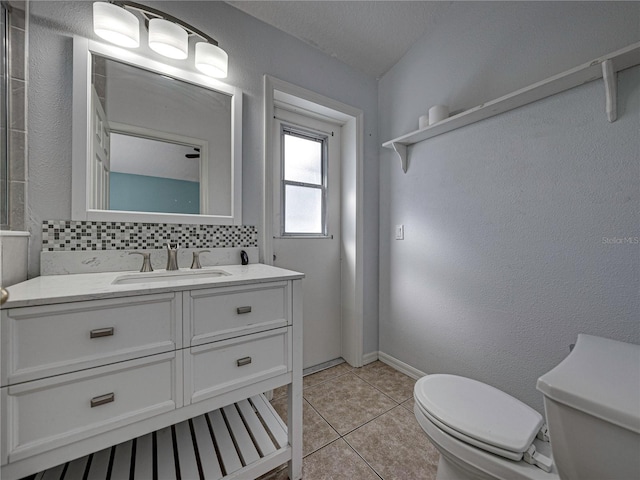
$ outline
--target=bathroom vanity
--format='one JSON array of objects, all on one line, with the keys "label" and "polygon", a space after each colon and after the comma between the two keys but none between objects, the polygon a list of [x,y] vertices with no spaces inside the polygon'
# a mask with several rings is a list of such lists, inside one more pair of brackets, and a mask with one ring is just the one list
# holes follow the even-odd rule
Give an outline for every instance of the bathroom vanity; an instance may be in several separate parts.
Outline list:
[{"label": "bathroom vanity", "polygon": [[[123,472],[124,478],[153,478],[154,470],[163,478],[256,478],[288,460],[291,480],[301,478],[302,452],[302,335],[301,274],[261,264],[223,266],[191,271],[139,273],[121,272],[41,276],[9,288],[10,298],[1,313],[1,478],[11,480],[49,469],[55,479],[65,470],[65,478],[81,478],[86,471],[92,479]],[[288,384],[288,428],[280,419],[262,393]]]}]

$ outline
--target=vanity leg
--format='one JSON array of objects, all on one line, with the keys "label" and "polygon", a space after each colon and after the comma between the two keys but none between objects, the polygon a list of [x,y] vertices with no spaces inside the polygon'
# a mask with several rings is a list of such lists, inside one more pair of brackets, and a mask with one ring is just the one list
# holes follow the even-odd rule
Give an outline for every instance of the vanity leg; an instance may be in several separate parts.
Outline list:
[{"label": "vanity leg", "polygon": [[302,367],[303,358],[302,355],[302,345],[303,341],[302,328],[302,295],[301,280],[293,280],[293,313],[292,340],[292,382],[288,387],[288,440],[292,450],[292,458],[289,462],[289,480],[300,480],[302,477],[302,416],[303,400]]}]

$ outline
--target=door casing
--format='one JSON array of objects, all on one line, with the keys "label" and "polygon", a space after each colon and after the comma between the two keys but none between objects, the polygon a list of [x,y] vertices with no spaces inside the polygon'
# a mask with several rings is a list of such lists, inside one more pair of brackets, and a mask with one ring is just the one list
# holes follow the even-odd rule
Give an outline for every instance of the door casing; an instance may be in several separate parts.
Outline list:
[{"label": "door casing", "polygon": [[304,112],[310,115],[339,122],[342,126],[341,146],[341,256],[341,306],[342,356],[351,366],[358,367],[363,365],[364,312],[363,276],[363,112],[359,109],[268,75],[264,75],[264,115],[263,222],[260,240],[261,262],[272,265],[273,261],[273,237],[278,233],[274,231],[273,212],[273,162],[280,160],[273,158],[273,120],[275,105],[285,105],[293,111]]}]

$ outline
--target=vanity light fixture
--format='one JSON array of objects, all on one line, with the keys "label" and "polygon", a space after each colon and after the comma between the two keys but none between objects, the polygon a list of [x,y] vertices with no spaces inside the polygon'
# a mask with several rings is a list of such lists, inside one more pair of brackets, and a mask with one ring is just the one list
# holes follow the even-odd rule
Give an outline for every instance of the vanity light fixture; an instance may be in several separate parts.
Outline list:
[{"label": "vanity light fixture", "polygon": [[99,2],[93,3],[93,16],[94,30],[97,35],[106,40],[117,45],[129,48],[137,48],[139,45],[139,22],[137,17],[132,13],[111,3]]},{"label": "vanity light fixture", "polygon": [[198,42],[195,46],[195,67],[207,75],[216,78],[225,78],[227,74],[228,56],[226,52],[216,45],[204,42]]},{"label": "vanity light fixture", "polygon": [[198,39],[195,45],[195,65],[197,69],[209,76],[216,78],[226,78],[228,71],[228,54],[219,47],[217,41],[194,27],[176,18],[157,9],[126,0],[110,0],[106,2],[96,2],[93,6],[94,31],[100,37],[112,43],[129,48],[137,48],[139,44],[139,19],[132,11],[138,12],[143,17],[148,28],[149,47],[157,53],[172,59],[188,59],[189,37],[194,36]]},{"label": "vanity light fixture", "polygon": [[186,59],[188,56],[188,32],[178,25],[167,20],[159,18],[153,18],[148,22],[149,42],[149,47],[158,53],[169,58],[178,59]]}]

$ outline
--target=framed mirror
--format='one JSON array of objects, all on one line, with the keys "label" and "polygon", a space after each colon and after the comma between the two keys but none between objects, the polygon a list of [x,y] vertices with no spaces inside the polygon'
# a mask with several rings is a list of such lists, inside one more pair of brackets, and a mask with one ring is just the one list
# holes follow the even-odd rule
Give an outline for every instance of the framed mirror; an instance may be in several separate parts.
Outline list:
[{"label": "framed mirror", "polygon": [[201,224],[241,224],[241,154],[242,92],[221,82],[197,73],[180,69],[122,49],[74,36],[72,219],[79,220]]}]

